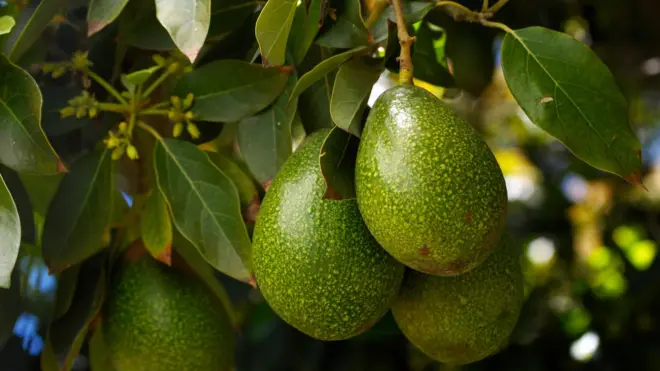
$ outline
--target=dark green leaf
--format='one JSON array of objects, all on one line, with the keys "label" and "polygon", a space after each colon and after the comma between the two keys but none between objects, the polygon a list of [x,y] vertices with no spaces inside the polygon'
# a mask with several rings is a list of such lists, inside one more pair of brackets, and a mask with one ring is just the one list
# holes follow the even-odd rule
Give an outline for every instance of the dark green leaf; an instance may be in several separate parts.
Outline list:
[{"label": "dark green leaf", "polygon": [[311,70],[302,76],[298,81],[289,99],[292,100],[296,98],[304,91],[331,71],[339,66],[355,55],[368,49],[366,46],[361,46],[339,54],[338,54],[326,59],[318,64]]},{"label": "dark green leaf", "polygon": [[43,232],[43,254],[46,262],[51,270],[59,271],[84,260],[94,254],[102,248],[102,237],[110,222],[115,186],[113,165],[109,151],[92,153],[78,160],[62,181],[48,209]]},{"label": "dark green leaf", "polygon": [[361,5],[359,0],[345,0],[342,14],[337,17],[337,21],[331,26],[330,30],[321,35],[317,41],[317,44],[327,47],[346,49],[361,46],[365,46],[369,44],[369,34],[361,15]]},{"label": "dark green leaf", "polygon": [[64,5],[67,0],[41,0],[36,8],[23,11],[17,23],[18,25],[13,29],[4,45],[4,54],[13,62],[17,62],[20,58],[37,40],[48,25],[51,20]]},{"label": "dark green leaf", "polygon": [[88,25],[88,37],[99,31],[111,23],[117,18],[128,2],[128,0],[91,0],[88,7],[87,21]]},{"label": "dark green leaf", "polygon": [[210,160],[228,177],[232,180],[238,191],[241,205],[244,211],[246,207],[248,207],[253,203],[259,201],[257,189],[251,177],[243,171],[239,165],[228,157],[222,154],[214,152],[207,153]]},{"label": "dark green leaf", "polygon": [[290,93],[295,85],[296,81],[295,74],[292,74],[285,89],[273,106],[264,112],[242,120],[239,125],[238,142],[241,152],[252,173],[259,183],[264,184],[273,179],[281,166],[291,153],[292,149],[291,124],[295,115],[297,104],[297,99],[289,100]]},{"label": "dark green leaf", "polygon": [[158,189],[154,189],[149,196],[146,204],[141,216],[141,233],[143,242],[146,248],[153,257],[157,258],[171,245],[172,239],[172,229],[170,216],[165,199]]},{"label": "dark green leaf", "polygon": [[209,33],[209,39],[221,37],[238,28],[255,12],[257,5],[261,2],[257,1],[233,0],[212,0],[211,12],[212,11]]},{"label": "dark green leaf", "polygon": [[47,81],[40,85],[42,96],[43,94],[42,125],[45,134],[49,137],[59,136],[80,128],[93,125],[93,120],[89,118],[83,118],[79,119],[73,116],[62,118],[60,114],[60,109],[68,105],[68,101],[81,93],[80,87],[76,86],[54,84]]},{"label": "dark green leaf", "polygon": [[80,269],[81,265],[75,265],[59,274],[57,280],[57,287],[55,299],[55,305],[53,313],[53,319],[56,320],[65,315],[69,310],[73,301],[74,296],[77,287]]},{"label": "dark green leaf", "polygon": [[156,4],[157,18],[170,35],[172,39],[182,53],[188,57],[193,63],[204,43],[209,29],[211,13],[211,0],[156,0]]},{"label": "dark green leaf", "polygon": [[89,342],[89,358],[91,369],[93,371],[116,371],[112,365],[109,352],[104,341],[102,328],[102,324],[101,322],[95,330]]},{"label": "dark green leaf", "polygon": [[[174,233],[174,241],[175,251],[195,273],[208,287],[226,310],[230,318],[231,323],[235,326],[239,326],[239,320],[237,317],[230,298],[224,287],[216,276],[216,271],[204,259],[197,249],[179,233]],[[253,283],[252,279],[248,280]]]},{"label": "dark green leaf", "polygon": [[156,12],[155,5],[153,0],[131,0],[122,13],[119,18],[119,36],[121,40],[134,47],[149,50],[164,51],[173,49],[176,47],[166,29],[161,25],[156,16]]},{"label": "dark green leaf", "polygon": [[[408,2],[402,2],[406,23],[409,27],[413,24],[423,19],[429,11],[433,9],[435,5],[431,2],[414,1]],[[392,22],[396,22],[395,15],[392,7],[388,7],[370,29],[372,35],[377,42],[380,42],[386,40],[388,36],[388,19]]]},{"label": "dark green leaf", "polygon": [[15,25],[15,21],[13,17],[6,15],[0,17],[0,35],[3,35],[8,33],[12,30]]},{"label": "dark green leaf", "polygon": [[330,112],[334,122],[338,127],[359,137],[361,130],[360,126],[350,125],[355,122],[356,118],[360,118],[361,110],[366,103],[373,86],[381,74],[381,70],[367,65],[359,59],[354,59],[342,65],[339,70],[336,76],[330,103]]},{"label": "dark green leaf", "polygon": [[330,81],[325,80],[332,80],[326,75],[324,79],[316,82],[299,96],[299,101],[298,110],[301,120],[306,132],[310,134],[322,128],[331,128],[335,126],[330,113],[329,105],[332,86]]},{"label": "dark green leaf", "polygon": [[514,97],[534,123],[561,141],[578,157],[593,167],[616,174],[634,183],[639,183],[641,164],[640,143],[633,132],[628,121],[627,103],[608,68],[586,45],[565,34],[539,27],[530,27],[507,34],[502,45],[502,65],[505,79]]},{"label": "dark green leaf", "polygon": [[265,68],[242,61],[234,60],[219,60],[208,64],[184,76],[176,86],[175,93],[183,98],[191,91],[195,96],[195,102],[192,110],[195,114],[196,119],[215,122],[233,122],[254,114],[269,106],[280,94],[286,85],[288,74],[282,72],[277,67]]},{"label": "dark green leaf", "polygon": [[180,233],[196,247],[210,264],[220,271],[234,278],[245,281],[249,280],[251,269],[250,251],[251,246],[245,225],[242,220],[238,193],[231,180],[222,173],[201,150],[189,143],[172,139],[164,139],[155,146],[154,161],[158,186],[168,203],[174,224]]},{"label": "dark green leaf", "polygon": [[335,127],[329,133],[320,151],[320,166],[327,186],[324,198],[331,199],[355,199],[354,174],[355,164],[359,142],[358,138],[345,131]]},{"label": "dark green leaf", "polygon": [[46,176],[22,173],[19,176],[28,193],[33,209],[35,213],[45,217],[48,208],[58,188],[61,181],[66,175],[62,174]]},{"label": "dark green leaf", "polygon": [[2,237],[0,244],[0,288],[9,288],[11,283],[11,274],[13,270],[21,243],[21,227],[17,208],[1,175],[0,176],[0,234]]},{"label": "dark green leaf", "polygon": [[445,32],[440,28],[427,22],[422,22],[416,32],[414,47],[412,57],[414,68],[415,77],[432,84],[444,87],[453,87],[454,83],[453,78],[448,70],[444,51],[445,39]]},{"label": "dark green leaf", "polygon": [[0,162],[19,172],[30,172],[48,174],[57,173],[59,160],[41,128],[41,114],[42,98],[41,93],[34,79],[25,71],[11,63],[6,57],[0,55]]},{"label": "dark green leaf", "polygon": [[105,264],[107,260],[106,254],[102,253],[84,262],[80,269],[78,283],[70,310],[62,317],[51,324],[47,334],[48,340],[52,346],[53,353],[57,355],[66,354],[61,370],[67,371],[71,369],[76,358],[83,344],[92,321],[96,318],[102,307],[106,292],[106,275]]},{"label": "dark green leaf", "polygon": [[4,180],[17,208],[21,229],[21,240],[26,243],[32,244],[36,244],[36,234],[35,223],[32,204],[29,195],[18,174],[7,167],[0,166],[0,173]]},{"label": "dark green leaf", "polygon": [[256,36],[261,52],[262,57],[268,64],[277,66],[285,63],[287,41],[295,13],[297,0],[270,0],[266,4],[257,20],[255,30]]},{"label": "dark green leaf", "polygon": [[291,32],[289,36],[288,45],[288,49],[292,54],[294,63],[299,66],[303,61],[307,52],[314,41],[319,31],[319,24],[322,18],[321,11],[321,2],[324,0],[311,0],[308,7],[302,6],[298,6],[296,10]]}]

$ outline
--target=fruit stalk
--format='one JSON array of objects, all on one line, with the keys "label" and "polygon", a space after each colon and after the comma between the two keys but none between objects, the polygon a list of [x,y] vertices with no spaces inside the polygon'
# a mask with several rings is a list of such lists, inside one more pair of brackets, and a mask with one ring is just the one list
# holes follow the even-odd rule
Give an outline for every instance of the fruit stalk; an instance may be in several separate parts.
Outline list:
[{"label": "fruit stalk", "polygon": [[398,37],[401,48],[399,59],[400,66],[399,81],[400,84],[406,84],[413,85],[413,65],[411,55],[411,47],[416,37],[411,37],[408,33],[402,5],[402,0],[392,0],[392,3],[395,13],[398,32]]}]

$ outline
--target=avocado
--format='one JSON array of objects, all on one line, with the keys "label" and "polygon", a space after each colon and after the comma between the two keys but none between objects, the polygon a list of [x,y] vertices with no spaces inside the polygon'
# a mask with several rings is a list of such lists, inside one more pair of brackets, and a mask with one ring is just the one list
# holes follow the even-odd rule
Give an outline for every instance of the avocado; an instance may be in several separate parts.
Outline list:
[{"label": "avocado", "polygon": [[394,257],[409,267],[427,274],[449,276],[468,272],[483,262],[494,249],[503,232],[507,209],[507,193],[502,173],[494,156],[485,142],[475,130],[432,94],[423,89],[410,85],[401,85],[388,90],[377,99],[367,119],[358,150],[355,174],[357,201],[364,220],[376,240]]},{"label": "avocado", "polygon": [[517,245],[512,242],[509,236],[505,235],[496,251],[482,264],[473,270],[460,276],[446,277],[428,275],[412,270],[408,271],[399,295],[392,307],[393,315],[400,329],[411,342],[429,356],[444,363],[460,365],[475,362],[495,353],[505,346],[516,324],[523,301],[523,279],[519,259],[520,253]]},{"label": "avocado", "polygon": [[202,283],[192,276],[161,264],[148,255],[144,254],[135,261],[121,261],[113,275],[108,297],[102,313],[102,330],[109,357],[116,371],[228,371],[233,369],[235,345],[235,339],[227,312]]},{"label": "avocado", "polygon": [[309,136],[292,156],[288,158],[274,179],[264,199],[256,222],[253,243],[253,259],[256,281],[266,301],[281,318],[305,334],[321,340],[341,340],[355,336],[367,330],[385,314],[398,291],[405,268],[382,249],[370,234],[361,217],[355,199],[334,200],[322,199],[327,188],[320,167],[320,150],[329,131],[324,129]]}]

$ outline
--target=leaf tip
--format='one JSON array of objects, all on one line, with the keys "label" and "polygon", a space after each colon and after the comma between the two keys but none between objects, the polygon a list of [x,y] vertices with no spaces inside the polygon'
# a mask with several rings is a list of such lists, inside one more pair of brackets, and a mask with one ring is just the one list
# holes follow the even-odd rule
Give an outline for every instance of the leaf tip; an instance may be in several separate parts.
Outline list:
[{"label": "leaf tip", "polygon": [[279,71],[284,74],[290,74],[295,68],[295,66],[293,65],[284,65],[278,67]]},{"label": "leaf tip", "polygon": [[262,184],[263,189],[267,192],[272,183],[272,179],[270,179],[268,180]]},{"label": "leaf tip", "polygon": [[56,168],[56,172],[59,173],[64,173],[68,172],[68,170],[64,164],[61,160],[62,159],[57,159]]},{"label": "leaf tip", "polygon": [[642,183],[642,174],[640,170],[634,172],[623,178],[627,181],[634,186],[642,189],[648,192],[648,188]]},{"label": "leaf tip", "polygon": [[157,260],[164,264],[168,266],[172,266],[172,245],[171,243],[167,245],[167,247],[156,257],[156,261]]},{"label": "leaf tip", "polygon": [[87,37],[90,37],[104,28],[107,24],[108,23],[100,22],[89,22],[88,25]]},{"label": "leaf tip", "polygon": [[243,211],[243,217],[246,224],[254,224],[260,209],[260,200],[258,196],[255,196],[247,207]]},{"label": "leaf tip", "polygon": [[254,274],[252,273],[248,279],[247,282],[249,285],[256,289],[257,288],[257,284],[256,279]]}]

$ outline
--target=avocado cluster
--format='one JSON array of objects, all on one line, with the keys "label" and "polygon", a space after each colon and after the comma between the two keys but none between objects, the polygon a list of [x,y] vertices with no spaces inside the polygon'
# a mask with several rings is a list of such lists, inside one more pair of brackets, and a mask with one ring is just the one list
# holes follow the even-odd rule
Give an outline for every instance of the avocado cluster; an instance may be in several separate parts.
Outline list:
[{"label": "avocado cluster", "polygon": [[388,90],[377,99],[368,116],[360,142],[355,165],[355,199],[329,200],[323,198],[327,186],[320,168],[319,156],[328,130],[313,133],[285,163],[268,190],[256,222],[253,240],[253,257],[256,280],[266,301],[287,322],[310,336],[324,340],[340,340],[355,336],[369,329],[390,308],[399,327],[410,341],[430,356],[444,363],[463,364],[477,361],[494,353],[506,345],[516,323],[523,302],[523,288],[518,249],[506,233],[507,193],[503,175],[493,154],[481,136],[466,122],[426,90],[410,85],[401,85]]}]

